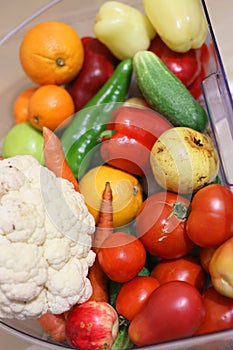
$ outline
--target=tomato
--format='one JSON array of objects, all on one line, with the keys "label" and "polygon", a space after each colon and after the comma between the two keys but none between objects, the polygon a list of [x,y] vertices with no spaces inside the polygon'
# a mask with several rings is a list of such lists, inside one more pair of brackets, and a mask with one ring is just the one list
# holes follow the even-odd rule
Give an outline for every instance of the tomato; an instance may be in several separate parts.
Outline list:
[{"label": "tomato", "polygon": [[149,253],[160,258],[171,259],[181,257],[187,254],[194,246],[193,242],[189,238],[186,233],[185,226],[185,222],[188,209],[190,203],[188,199],[175,193],[162,191],[151,195],[145,200],[139,209],[136,218],[136,227],[137,235]]},{"label": "tomato", "polygon": [[128,333],[130,338],[133,343],[139,346],[147,345],[158,342],[166,341],[179,338],[191,336],[195,333],[200,326],[205,316],[205,310],[202,297],[198,290],[189,283],[182,281],[171,281],[160,286],[152,292],[147,302],[131,321],[129,326]]},{"label": "tomato", "polygon": [[101,267],[108,277],[114,281],[119,282],[124,282],[128,281],[137,275],[141,270],[144,266],[146,261],[146,251],[142,243],[135,237],[131,235],[124,232],[115,232],[106,238],[98,253],[98,257],[99,261]]},{"label": "tomato", "polygon": [[153,291],[160,286],[160,284],[157,279],[149,276],[136,276],[131,280],[127,282],[122,285],[116,299],[116,308],[119,314],[123,316],[130,321],[132,320],[134,316],[138,313],[146,302]]},{"label": "tomato", "polygon": [[232,328],[233,326],[233,299],[224,296],[218,293],[213,287],[209,287],[203,294],[203,299],[205,307],[206,312],[205,317],[203,322],[196,332],[196,334],[200,334],[218,331],[220,330]]},{"label": "tomato", "polygon": [[200,262],[202,266],[207,273],[209,273],[209,264],[214,252],[215,252],[216,248],[201,248],[200,251]]},{"label": "tomato", "polygon": [[162,260],[153,268],[151,272],[151,276],[155,278],[162,284],[170,281],[177,280],[185,281],[191,284],[195,287],[201,292],[203,290],[206,280],[206,276],[204,271],[202,267],[194,258],[188,257],[181,258],[168,260]]},{"label": "tomato", "polygon": [[201,247],[217,247],[233,235],[233,193],[226,186],[219,184],[211,184],[199,190],[194,196],[191,202],[191,211],[186,221],[186,233],[193,242]]}]

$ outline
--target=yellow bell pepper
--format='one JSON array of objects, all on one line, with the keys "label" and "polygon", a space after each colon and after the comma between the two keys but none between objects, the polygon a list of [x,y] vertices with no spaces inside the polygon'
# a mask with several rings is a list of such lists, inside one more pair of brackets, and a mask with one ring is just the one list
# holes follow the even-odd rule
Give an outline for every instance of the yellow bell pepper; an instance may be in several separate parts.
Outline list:
[{"label": "yellow bell pepper", "polygon": [[145,11],[155,30],[168,47],[172,50],[178,52],[186,52],[192,48],[195,49],[200,47],[205,41],[207,36],[208,26],[202,7],[200,0],[143,0],[143,6]]},{"label": "yellow bell pepper", "polygon": [[141,50],[145,50],[149,48],[151,40],[155,37],[156,33],[147,16],[135,8],[117,1],[107,1],[99,9],[95,18],[94,31],[95,35],[118,59],[122,60],[128,58],[132,58],[137,51]]}]

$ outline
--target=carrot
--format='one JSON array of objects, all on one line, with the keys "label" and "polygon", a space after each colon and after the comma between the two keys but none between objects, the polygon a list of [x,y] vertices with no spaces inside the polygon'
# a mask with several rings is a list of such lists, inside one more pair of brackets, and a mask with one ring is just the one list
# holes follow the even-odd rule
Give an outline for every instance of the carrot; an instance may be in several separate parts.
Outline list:
[{"label": "carrot", "polygon": [[88,277],[92,286],[92,294],[88,300],[90,301],[103,302],[108,302],[109,300],[108,285],[108,279],[106,275],[99,264],[98,257],[96,257],[94,264],[89,268]]},{"label": "carrot", "polygon": [[66,337],[65,324],[66,326],[65,318],[64,314],[58,315],[57,315],[46,313],[37,319],[40,324],[45,331],[49,334],[51,338],[55,341],[61,342],[66,341]]},{"label": "carrot", "polygon": [[[65,158],[65,157],[61,142],[54,132],[44,126],[43,130],[44,144],[44,155],[45,163],[46,167],[52,171],[56,176],[61,177],[70,181],[74,185],[74,189],[80,193],[78,183]],[[66,340],[65,326],[66,322],[66,312],[60,315],[56,315],[47,313],[42,315],[38,320],[43,329],[50,335],[53,340],[61,342]]]},{"label": "carrot", "polygon": [[76,191],[80,192],[79,186],[77,181],[71,169],[68,164],[67,160],[66,160],[62,145],[59,139],[53,131],[46,127],[43,127],[44,149],[44,154],[45,164],[47,168],[54,172],[56,176],[69,180],[73,185]]},{"label": "carrot", "polygon": [[94,263],[89,270],[88,277],[91,283],[93,291],[91,296],[89,300],[109,302],[108,287],[108,278],[102,269],[99,263],[98,258],[98,252],[105,239],[106,238],[113,233],[113,221],[112,198],[112,192],[111,187],[109,182],[106,182],[105,189],[104,189],[100,208],[99,212],[99,216],[95,233],[92,246],[93,251],[96,252],[96,258]]},{"label": "carrot", "polygon": [[112,197],[112,192],[110,184],[110,182],[106,182],[102,197],[96,229],[93,242],[93,250],[98,253],[98,250],[108,236],[113,233],[113,218]]}]

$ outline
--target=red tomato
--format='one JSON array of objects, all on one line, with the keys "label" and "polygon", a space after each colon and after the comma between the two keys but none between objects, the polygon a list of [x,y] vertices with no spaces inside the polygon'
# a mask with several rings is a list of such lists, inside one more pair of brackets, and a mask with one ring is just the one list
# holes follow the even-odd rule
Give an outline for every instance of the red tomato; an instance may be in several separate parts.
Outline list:
[{"label": "red tomato", "polygon": [[144,201],[138,212],[136,219],[136,225],[137,235],[149,253],[155,256],[166,259],[171,259],[181,257],[187,254],[194,246],[193,242],[188,237],[185,230],[185,223],[187,212],[190,202],[184,197],[171,192],[160,192],[151,195]]},{"label": "red tomato", "polygon": [[206,280],[206,276],[202,267],[194,258],[188,257],[181,258],[168,260],[162,260],[153,268],[151,272],[151,276],[155,278],[162,284],[171,281],[178,280],[185,281],[191,284],[195,287],[201,292],[203,290]]},{"label": "red tomato", "polygon": [[216,249],[214,248],[201,248],[200,251],[200,261],[202,266],[207,273],[209,273],[209,264],[212,257]]},{"label": "red tomato", "polygon": [[166,341],[179,338],[191,336],[196,332],[203,320],[205,315],[205,310],[203,301],[201,295],[195,287],[188,283],[183,281],[172,281],[162,285],[153,291],[144,307],[136,315],[130,323],[128,333],[130,338],[133,343],[139,346],[147,345],[158,342]]},{"label": "red tomato", "polygon": [[116,232],[106,238],[103,244],[98,253],[99,262],[103,270],[110,279],[117,282],[124,282],[128,281],[137,275],[141,270],[145,264],[146,260],[146,251],[142,243],[135,237],[131,235],[124,232]]},{"label": "red tomato", "polygon": [[211,184],[201,189],[195,194],[191,203],[191,211],[186,222],[186,233],[193,242],[201,247],[217,247],[233,235],[233,193],[226,186],[218,184]]},{"label": "red tomato", "polygon": [[117,296],[116,301],[116,308],[119,314],[123,316],[130,321],[132,320],[134,316],[138,313],[146,302],[153,291],[160,286],[160,284],[157,279],[149,276],[136,276],[131,280],[123,284]]},{"label": "red tomato", "polygon": [[200,334],[218,331],[220,330],[232,328],[233,326],[233,299],[224,296],[218,293],[213,287],[209,287],[203,294],[203,299],[205,307],[206,313],[203,323],[201,325],[198,329],[195,334]]}]

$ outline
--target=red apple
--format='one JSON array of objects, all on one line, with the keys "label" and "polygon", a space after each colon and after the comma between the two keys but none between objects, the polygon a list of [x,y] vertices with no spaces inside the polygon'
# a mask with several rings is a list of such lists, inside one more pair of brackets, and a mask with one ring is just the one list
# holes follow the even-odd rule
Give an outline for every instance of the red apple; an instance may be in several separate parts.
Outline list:
[{"label": "red apple", "polygon": [[67,340],[72,347],[82,350],[100,350],[102,349],[107,350],[111,348],[117,336],[119,328],[119,321],[117,312],[110,304],[103,302],[88,301],[84,303],[76,306],[69,311],[66,323],[66,334]]}]

